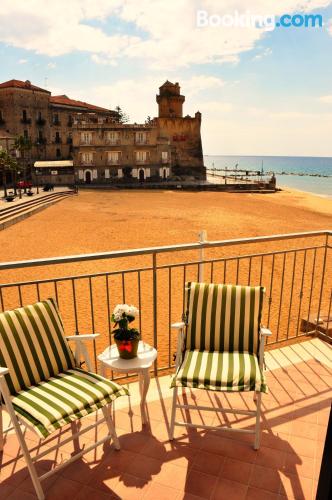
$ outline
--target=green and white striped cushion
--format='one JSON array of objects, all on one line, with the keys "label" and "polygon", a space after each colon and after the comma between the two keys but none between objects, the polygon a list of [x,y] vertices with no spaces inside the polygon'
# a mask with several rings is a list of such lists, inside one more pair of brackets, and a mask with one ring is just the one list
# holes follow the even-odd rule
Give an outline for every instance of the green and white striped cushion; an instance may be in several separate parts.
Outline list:
[{"label": "green and white striped cushion", "polygon": [[186,284],[187,323],[186,342],[186,349],[195,349],[211,351],[233,351],[257,353],[259,344],[259,331],[264,292],[264,288],[259,286],[254,287],[190,282]]},{"label": "green and white striped cushion", "polygon": [[47,300],[13,310],[0,313],[0,366],[9,367],[9,373],[6,377],[10,393],[14,394],[60,373],[75,367],[73,355],[64,336],[63,324],[56,303],[52,298]]},{"label": "green and white striped cushion", "polygon": [[18,393],[12,400],[15,412],[25,423],[33,427],[40,437],[44,438],[56,430],[99,409],[108,404],[120,396],[129,394],[127,389],[101,376],[76,368],[56,375],[49,379]]},{"label": "green and white striped cushion", "polygon": [[173,377],[171,387],[184,387],[195,388],[219,391],[248,391],[267,392],[267,388],[262,370],[260,369],[257,356],[253,354],[241,352],[214,352],[194,350],[189,350],[185,352],[184,360],[178,371]]}]

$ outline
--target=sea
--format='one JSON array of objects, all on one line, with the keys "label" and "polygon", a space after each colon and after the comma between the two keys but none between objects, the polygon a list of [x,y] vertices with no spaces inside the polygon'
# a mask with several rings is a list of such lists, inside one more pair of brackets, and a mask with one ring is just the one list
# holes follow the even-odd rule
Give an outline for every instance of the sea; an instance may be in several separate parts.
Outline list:
[{"label": "sea", "polygon": [[277,180],[277,187],[284,188],[290,188],[312,193],[325,197],[332,197],[332,157],[304,157],[282,156],[242,156],[204,155],[205,166],[210,169],[234,169],[235,167],[240,170],[253,170],[260,171],[263,169],[264,173],[274,172]]}]

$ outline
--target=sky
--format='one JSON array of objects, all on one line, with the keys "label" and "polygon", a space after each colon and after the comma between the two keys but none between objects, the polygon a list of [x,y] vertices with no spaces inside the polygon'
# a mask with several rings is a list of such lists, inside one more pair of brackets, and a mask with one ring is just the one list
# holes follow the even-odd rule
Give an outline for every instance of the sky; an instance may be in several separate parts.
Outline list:
[{"label": "sky", "polygon": [[[332,1],[324,0],[184,0],[2,0],[0,12],[0,82],[12,79],[29,80],[34,84],[46,88],[56,95],[65,94],[72,98],[111,108],[119,105],[129,114],[131,122],[143,122],[149,116],[157,116],[156,93],[166,79],[180,83],[181,91],[186,97],[183,113],[193,115],[198,109],[202,114],[202,131],[204,154],[248,155],[332,156]],[[323,27],[294,27],[265,30],[255,26],[197,26],[197,11],[205,11],[205,19],[213,19],[240,14],[270,16],[280,16],[284,14],[321,14],[323,19]]]}]

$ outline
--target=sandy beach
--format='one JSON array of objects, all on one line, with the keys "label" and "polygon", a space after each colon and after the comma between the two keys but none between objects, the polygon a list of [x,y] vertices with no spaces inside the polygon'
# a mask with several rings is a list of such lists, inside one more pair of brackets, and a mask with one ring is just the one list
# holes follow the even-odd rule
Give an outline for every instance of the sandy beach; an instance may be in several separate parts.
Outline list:
[{"label": "sandy beach", "polygon": [[[297,191],[286,190],[272,194],[239,194],[211,192],[144,191],[90,191],[82,190],[79,194],[63,201],[5,230],[0,233],[0,261],[9,261],[136,248],[177,244],[197,241],[198,231],[206,229],[209,241],[274,234],[330,229],[332,225],[332,200]],[[59,302],[67,330],[71,333],[76,329],[83,333],[94,329],[102,334],[97,343],[97,353],[107,345],[110,326],[108,320],[108,310],[106,306],[105,277],[93,279],[93,302],[95,321],[91,317],[91,305],[89,299],[89,279],[75,281],[78,310],[78,318],[74,324],[71,282],[60,282],[58,288]],[[114,272],[118,270],[151,265],[151,256],[138,258],[129,262],[122,259],[75,264],[0,272],[1,283],[101,272]],[[174,348],[174,339],[168,344],[169,328],[168,277],[165,271],[160,271],[158,278],[158,333],[162,364],[166,362]],[[146,271],[141,274],[142,298],[142,310],[141,327],[146,339],[152,342],[151,285],[151,272]],[[271,322],[275,328],[279,321],[280,335],[284,335],[286,327],[295,330],[300,315],[296,303],[289,318],[285,316],[278,320],[279,307],[276,302],[271,309]],[[182,280],[179,271],[174,270],[172,282],[172,322],[180,318],[182,304]],[[55,294],[54,284],[41,285],[38,292],[31,286],[21,287],[21,298],[24,304],[37,299],[37,292],[43,297]],[[111,308],[123,299],[122,292],[121,275],[108,277],[109,300],[107,305]],[[311,276],[309,271],[313,261],[313,254],[309,252],[304,263],[302,254],[298,256],[295,268],[295,278],[300,288],[302,271],[305,265],[306,279],[304,286],[309,288]],[[137,273],[125,275],[126,301],[138,304]],[[18,288],[2,289],[2,297],[5,310],[19,304]],[[158,264],[197,258],[197,252],[189,252],[185,255],[163,255],[158,259]],[[212,251],[206,256],[221,257],[248,252],[249,247]],[[271,272],[271,262],[266,262],[263,274],[263,284],[268,286]],[[251,274],[251,282],[259,280],[259,262],[254,259]],[[292,268],[294,253],[286,258],[286,281],[290,279],[289,273]],[[245,263],[240,269],[239,282],[246,284],[248,270]],[[231,262],[227,272],[226,282],[234,282],[234,270]],[[282,262],[275,259],[275,279],[282,274]],[[222,281],[224,269],[215,267],[214,280]],[[197,268],[188,269],[187,279],[196,279]],[[260,248],[250,245],[250,252],[268,251],[268,247]],[[283,242],[282,249],[293,248],[294,242]],[[283,299],[288,301],[289,282],[285,288]],[[303,311],[308,296],[304,294]],[[321,257],[318,251],[316,265]],[[296,288],[293,299],[297,297]]]}]

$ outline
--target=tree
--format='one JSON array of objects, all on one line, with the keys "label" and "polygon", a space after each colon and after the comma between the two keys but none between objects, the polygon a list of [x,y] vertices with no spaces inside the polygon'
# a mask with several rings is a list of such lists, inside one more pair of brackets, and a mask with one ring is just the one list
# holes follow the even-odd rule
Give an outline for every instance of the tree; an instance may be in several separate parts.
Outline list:
[{"label": "tree", "polygon": [[7,183],[6,179],[7,175],[7,172],[11,172],[14,185],[14,190],[16,194],[16,187],[15,183],[16,173],[18,167],[16,159],[11,156],[6,150],[0,150],[0,171],[2,172],[4,191],[4,196],[7,197]]},{"label": "tree", "polygon": [[153,121],[153,119],[149,116],[148,116],[145,121],[146,126],[147,125],[151,125]]},{"label": "tree", "polygon": [[[15,149],[19,151],[22,159],[23,175],[24,181],[26,181],[26,161],[28,156],[28,152],[31,151],[32,145],[32,143],[29,137],[23,136],[19,136],[17,137],[16,137],[14,145]],[[26,194],[26,185],[25,183],[24,191]]]},{"label": "tree", "polygon": [[117,106],[116,106],[115,110],[118,114],[118,122],[121,123],[127,123],[129,120],[129,115],[123,111],[121,107],[119,105]]}]

